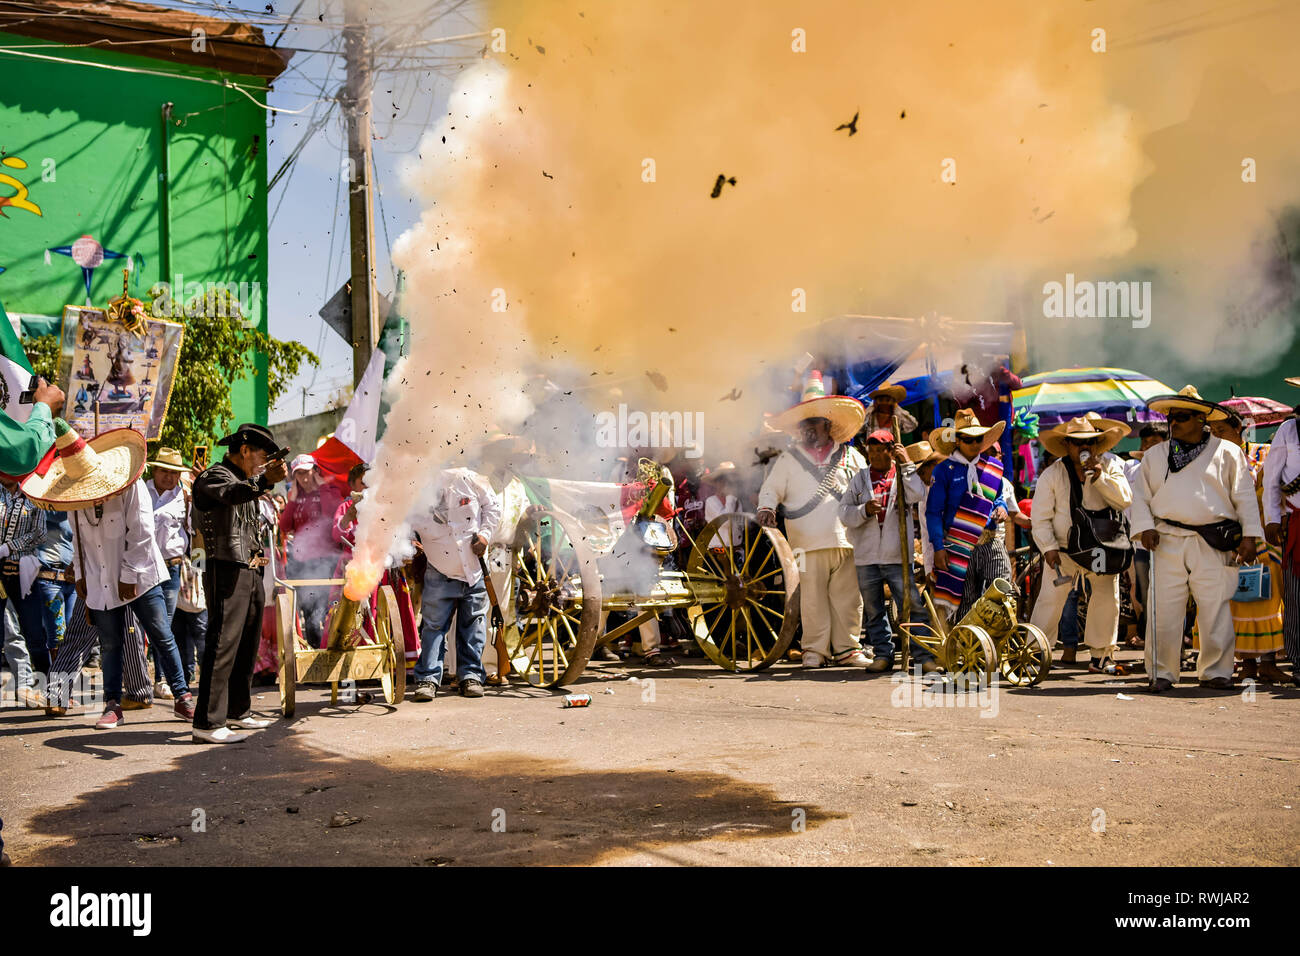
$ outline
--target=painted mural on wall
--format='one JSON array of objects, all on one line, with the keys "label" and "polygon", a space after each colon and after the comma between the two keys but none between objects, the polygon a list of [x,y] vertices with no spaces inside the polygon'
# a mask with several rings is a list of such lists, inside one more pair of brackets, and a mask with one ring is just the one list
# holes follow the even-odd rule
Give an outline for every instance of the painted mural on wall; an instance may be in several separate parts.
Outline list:
[{"label": "painted mural on wall", "polygon": [[6,156],[0,159],[0,184],[15,189],[15,196],[0,195],[0,217],[7,218],[6,208],[26,211],[39,217],[43,215],[41,208],[28,198],[29,194],[26,185],[8,170],[26,170],[29,164],[17,156]]},{"label": "painted mural on wall", "polygon": [[83,438],[95,435],[95,405],[99,405],[99,432],[122,427],[132,428],[151,440],[159,437],[168,406],[183,336],[183,325],[136,314],[130,322],[112,318],[105,309],[68,305],[63,312],[60,376],[67,398],[64,417]]},{"label": "painted mural on wall", "polygon": [[134,271],[137,264],[143,267],[143,258],[138,253],[133,256],[108,249],[90,235],[83,235],[69,245],[49,248],[45,253],[46,265],[51,264],[50,254],[55,253],[69,257],[82,269],[87,306],[91,305],[91,284],[94,270],[103,264],[106,259],[124,259],[127,271]]}]

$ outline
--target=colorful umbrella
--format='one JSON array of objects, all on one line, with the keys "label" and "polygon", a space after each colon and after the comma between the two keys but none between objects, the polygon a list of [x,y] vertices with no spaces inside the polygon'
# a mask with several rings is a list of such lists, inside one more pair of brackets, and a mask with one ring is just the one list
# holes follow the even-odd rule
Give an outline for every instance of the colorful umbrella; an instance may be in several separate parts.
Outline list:
[{"label": "colorful umbrella", "polygon": [[1016,411],[1037,414],[1039,428],[1049,428],[1093,410],[1104,417],[1135,424],[1164,418],[1147,410],[1145,403],[1148,398],[1176,391],[1163,383],[1131,370],[1114,368],[1072,368],[1036,374],[1022,379],[1024,387],[1013,392],[1013,401]]},{"label": "colorful umbrella", "polygon": [[1234,397],[1219,403],[1219,404],[1237,413],[1246,423],[1261,427],[1278,424],[1290,417],[1294,410],[1280,402],[1264,397]]}]

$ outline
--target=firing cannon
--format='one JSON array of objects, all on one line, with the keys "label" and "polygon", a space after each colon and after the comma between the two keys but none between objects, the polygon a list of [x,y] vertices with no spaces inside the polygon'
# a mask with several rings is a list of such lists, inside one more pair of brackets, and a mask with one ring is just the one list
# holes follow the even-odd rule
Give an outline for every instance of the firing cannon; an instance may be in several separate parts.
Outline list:
[{"label": "firing cannon", "polygon": [[[670,485],[661,479],[621,531],[608,515],[576,517],[557,508],[535,507],[520,521],[512,550],[506,604],[513,613],[506,626],[505,642],[514,673],[536,687],[558,687],[572,682],[581,674],[597,646],[610,643],[667,610],[686,607],[693,636],[706,657],[730,671],[760,671],[778,660],[787,651],[797,627],[799,574],[791,547],[778,530],[760,526],[753,514],[727,514],[710,521],[693,542],[685,570],[666,570],[662,561],[675,549],[672,525],[656,512]],[[608,611],[633,611],[633,619],[601,634]],[[591,489],[619,487],[583,482]]]},{"label": "firing cannon", "polygon": [[900,629],[917,643],[931,651],[947,672],[972,677],[987,683],[995,672],[999,672],[1003,680],[1015,686],[1034,686],[1042,681],[1051,666],[1051,647],[1042,631],[1033,625],[1017,621],[1014,585],[998,577],[958,623],[948,628],[933,602],[927,588],[921,588],[933,625],[904,623]]},{"label": "firing cannon", "polygon": [[337,704],[339,684],[344,681],[379,680],[386,704],[398,704],[405,695],[406,673],[404,632],[396,594],[390,584],[378,588],[373,614],[370,600],[356,600],[343,596],[329,608],[326,621],[326,647],[322,649],[301,649],[297,646],[295,597],[294,586],[343,585],[343,580],[324,579],[282,582],[288,586],[275,599],[279,660],[278,678],[283,716],[288,717],[294,714],[297,684],[327,683],[331,684],[331,704]]}]

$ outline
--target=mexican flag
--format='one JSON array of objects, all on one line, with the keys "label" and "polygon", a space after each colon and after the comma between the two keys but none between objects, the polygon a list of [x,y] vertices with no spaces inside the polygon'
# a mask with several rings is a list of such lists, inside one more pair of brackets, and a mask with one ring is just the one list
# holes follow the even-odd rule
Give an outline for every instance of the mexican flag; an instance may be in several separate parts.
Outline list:
[{"label": "mexican flag", "polygon": [[385,358],[383,350],[375,349],[360,382],[355,389],[347,410],[333,434],[311,454],[320,470],[336,481],[345,484],[348,471],[356,464],[370,462],[373,458],[376,444]]},{"label": "mexican flag", "polygon": [[17,422],[27,422],[33,406],[17,404],[19,396],[28,387],[33,371],[18,336],[2,304],[0,304],[0,401],[7,416]]},{"label": "mexican flag", "polygon": [[20,394],[28,388],[33,372],[19,339],[1,303],[0,306],[0,404],[4,405],[0,417],[0,472],[17,477],[36,471],[43,474],[54,458],[54,431],[52,422],[44,405],[37,421],[30,421],[34,406],[19,404]]}]

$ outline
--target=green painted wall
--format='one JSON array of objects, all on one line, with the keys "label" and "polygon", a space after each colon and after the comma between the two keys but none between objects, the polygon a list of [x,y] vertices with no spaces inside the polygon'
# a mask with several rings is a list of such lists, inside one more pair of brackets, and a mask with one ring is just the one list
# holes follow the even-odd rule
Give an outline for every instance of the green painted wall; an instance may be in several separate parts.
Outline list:
[{"label": "green painted wall", "polygon": [[[217,72],[137,56],[81,49],[51,48],[48,53],[62,58],[152,70],[167,76],[126,73],[77,64],[0,56],[0,155],[25,160],[27,169],[0,168],[22,182],[42,214],[0,205],[0,298],[8,312],[60,315],[64,304],[83,304],[86,298],[82,269],[67,256],[52,253],[46,266],[45,249],[69,245],[87,233],[111,251],[143,256],[144,268],[133,275],[133,294],[142,299],[151,284],[175,279],[162,275],[160,181],[163,103],[171,101],[180,126],[171,126],[171,269],[189,282],[247,283],[252,295],[250,318],[266,330],[268,244],[266,186],[267,112],[236,90],[182,78],[186,75],[218,80]],[[256,377],[235,383],[232,398],[237,421],[267,422],[264,357]],[[106,259],[92,274],[91,301],[99,307],[120,292],[122,260]],[[41,41],[0,32],[0,46],[36,45]],[[258,89],[258,78],[230,75],[229,80]],[[0,198],[15,191],[0,185]]]}]

